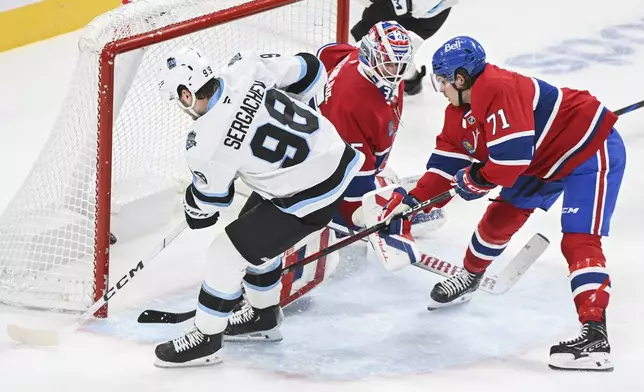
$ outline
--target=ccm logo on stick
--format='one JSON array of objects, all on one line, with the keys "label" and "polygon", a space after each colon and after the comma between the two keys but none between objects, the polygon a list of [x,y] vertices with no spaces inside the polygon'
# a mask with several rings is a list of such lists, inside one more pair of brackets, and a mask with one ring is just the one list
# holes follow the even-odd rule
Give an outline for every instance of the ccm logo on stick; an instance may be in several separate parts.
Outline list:
[{"label": "ccm logo on stick", "polygon": [[143,261],[140,261],[135,268],[131,269],[128,274],[125,275],[117,282],[115,287],[113,286],[108,289],[105,293],[103,297],[104,300],[107,301],[119,290],[125,286],[129,281],[136,273],[144,268]]}]

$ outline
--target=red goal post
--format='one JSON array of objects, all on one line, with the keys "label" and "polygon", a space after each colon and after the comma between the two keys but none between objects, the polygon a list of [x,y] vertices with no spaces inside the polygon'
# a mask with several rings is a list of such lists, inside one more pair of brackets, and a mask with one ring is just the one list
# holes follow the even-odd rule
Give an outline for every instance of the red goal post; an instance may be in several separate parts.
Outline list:
[{"label": "red goal post", "polygon": [[[123,227],[130,228],[144,219],[126,217],[129,212],[151,205],[157,191],[176,197],[178,183],[189,180],[183,160],[183,142],[187,122],[178,111],[161,101],[156,90],[155,71],[158,63],[169,50],[188,43],[198,46],[220,66],[225,66],[225,59],[234,51],[248,49],[294,54],[301,51],[313,51],[327,42],[348,42],[349,0],[140,0],[120,7],[97,18],[84,29],[79,40],[80,54],[71,88],[59,117],[48,141],[22,187],[0,217],[0,302],[37,308],[80,312],[102,297],[109,284],[110,256],[109,231],[113,229],[115,208]],[[97,313],[97,317],[107,317],[105,306]],[[26,197],[36,201],[28,204]]]}]

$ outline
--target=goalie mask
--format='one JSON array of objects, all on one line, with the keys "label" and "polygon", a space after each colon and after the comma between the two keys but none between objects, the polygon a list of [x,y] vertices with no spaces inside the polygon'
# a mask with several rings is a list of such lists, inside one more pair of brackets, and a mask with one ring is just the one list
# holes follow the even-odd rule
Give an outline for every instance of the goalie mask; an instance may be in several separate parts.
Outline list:
[{"label": "goalie mask", "polygon": [[[194,109],[197,98],[196,93],[200,89],[209,81],[214,77],[213,67],[209,59],[203,56],[198,49],[191,47],[185,47],[176,52],[169,55],[162,63],[159,70],[159,79],[158,86],[163,100],[176,101],[180,108],[188,113],[194,118],[201,117]],[[184,86],[192,95],[192,101],[190,106],[184,105],[180,98],[178,86]]]},{"label": "goalie mask", "polygon": [[385,21],[376,23],[361,40],[359,45],[360,49],[359,55],[361,72],[366,75],[383,94],[388,102],[393,102],[397,98],[398,88],[405,72],[412,60],[413,55],[410,38],[407,30],[395,21]]}]

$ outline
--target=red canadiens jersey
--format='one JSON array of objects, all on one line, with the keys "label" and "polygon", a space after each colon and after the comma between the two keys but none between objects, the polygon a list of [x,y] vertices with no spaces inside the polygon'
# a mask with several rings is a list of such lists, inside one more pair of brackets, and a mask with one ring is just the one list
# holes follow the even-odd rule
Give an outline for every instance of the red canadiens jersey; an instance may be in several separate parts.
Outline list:
[{"label": "red canadiens jersey", "polygon": [[324,65],[328,73],[328,79],[324,93],[324,100],[320,105],[320,111],[335,126],[342,139],[365,154],[365,162],[357,176],[351,182],[344,195],[344,201],[339,210],[345,224],[353,225],[351,218],[353,213],[361,204],[362,195],[377,188],[376,176],[385,166],[398,129],[400,116],[402,112],[404,85],[400,83],[397,102],[389,104],[377,87],[360,72],[358,55],[359,49],[351,45],[343,44],[331,44],[321,48],[317,55]]},{"label": "red canadiens jersey", "polygon": [[437,146],[427,165],[428,171],[412,194],[418,198],[424,200],[450,188],[447,178],[452,178],[457,171],[469,165],[472,157],[484,163],[479,173],[489,182],[506,187],[511,187],[520,175],[532,175],[545,180],[556,180],[565,177],[599,150],[617,120],[617,116],[606,108],[589,92],[553,86],[536,78],[532,78],[488,64],[475,83],[471,93],[470,104],[458,108],[449,106],[446,110],[444,127],[437,140]]}]

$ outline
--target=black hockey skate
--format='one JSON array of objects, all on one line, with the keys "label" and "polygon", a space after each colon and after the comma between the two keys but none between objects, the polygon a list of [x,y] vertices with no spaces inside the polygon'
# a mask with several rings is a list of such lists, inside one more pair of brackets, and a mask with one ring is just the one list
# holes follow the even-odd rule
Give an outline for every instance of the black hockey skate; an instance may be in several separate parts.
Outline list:
[{"label": "black hockey skate", "polygon": [[211,335],[206,335],[200,332],[195,325],[184,332],[182,336],[157,346],[155,352],[157,359],[154,364],[158,367],[166,368],[179,367],[204,366],[217,364],[221,362],[221,352],[223,337],[222,333]]},{"label": "black hockey skate", "polygon": [[569,341],[564,341],[551,347],[550,356],[549,367],[556,370],[591,371],[613,371],[613,365],[610,359],[610,347],[607,336],[607,332],[605,323],[589,321],[583,324],[581,331],[578,337]]},{"label": "black hockey skate", "polygon": [[439,308],[467,302],[470,300],[473,294],[478,288],[481,282],[483,276],[483,272],[476,274],[470,273],[464,269],[462,271],[448,279],[435,285],[430,294],[430,299],[428,307],[430,311]]},{"label": "black hockey skate", "polygon": [[422,80],[426,73],[426,68],[423,64],[420,69],[420,71],[415,71],[413,76],[409,79],[405,79],[405,85],[404,90],[405,94],[410,95],[414,95],[419,94],[422,90]]},{"label": "black hockey skate", "polygon": [[226,341],[258,341],[277,342],[283,339],[279,326],[283,318],[283,314],[279,305],[272,306],[264,309],[259,309],[252,307],[247,301],[243,300],[236,305],[229,319],[227,328],[224,333]]}]

